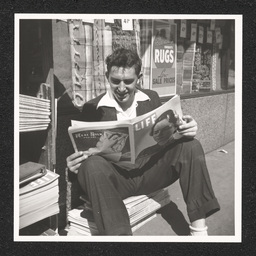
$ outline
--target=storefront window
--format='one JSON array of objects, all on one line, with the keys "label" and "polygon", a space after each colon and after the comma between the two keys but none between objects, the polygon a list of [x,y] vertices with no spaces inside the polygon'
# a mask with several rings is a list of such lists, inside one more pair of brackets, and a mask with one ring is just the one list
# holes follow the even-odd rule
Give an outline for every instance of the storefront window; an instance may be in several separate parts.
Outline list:
[{"label": "storefront window", "polygon": [[[141,53],[143,61],[143,69],[144,79],[143,87],[152,89],[159,90],[160,86],[158,88],[154,85],[157,81],[154,74],[154,68],[155,40],[160,37],[165,37],[165,40],[169,40],[169,44],[174,41],[176,45],[172,47],[175,51],[174,56],[176,60],[174,68],[176,71],[175,81],[176,89],[175,93],[182,95],[195,95],[212,93],[234,88],[234,78],[235,70],[234,63],[235,59],[234,52],[234,20],[144,20],[140,20],[141,44]],[[161,84],[161,91],[163,91],[163,96],[174,93],[171,85],[165,84]],[[167,51],[169,45],[163,46]],[[172,31],[176,31],[175,37]]]}]

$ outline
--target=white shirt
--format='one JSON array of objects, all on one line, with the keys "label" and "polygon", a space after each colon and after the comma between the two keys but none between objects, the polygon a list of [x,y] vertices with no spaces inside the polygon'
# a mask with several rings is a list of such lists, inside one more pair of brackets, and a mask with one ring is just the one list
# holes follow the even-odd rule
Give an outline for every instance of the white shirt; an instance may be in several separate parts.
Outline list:
[{"label": "white shirt", "polygon": [[102,97],[97,106],[97,108],[104,106],[109,107],[113,107],[116,109],[117,113],[117,119],[118,121],[123,120],[131,119],[136,117],[136,108],[138,105],[137,101],[146,101],[151,99],[146,95],[146,94],[139,90],[136,91],[135,94],[134,100],[131,106],[125,111],[122,109],[113,96],[110,90],[107,90],[106,94]]}]

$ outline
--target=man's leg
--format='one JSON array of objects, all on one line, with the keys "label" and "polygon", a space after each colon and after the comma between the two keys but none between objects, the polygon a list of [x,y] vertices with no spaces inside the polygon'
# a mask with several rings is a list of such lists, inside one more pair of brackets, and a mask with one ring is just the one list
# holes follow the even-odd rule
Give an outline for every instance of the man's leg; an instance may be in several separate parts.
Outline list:
[{"label": "man's leg", "polygon": [[176,171],[179,173],[180,179],[179,179],[184,199],[187,205],[187,209],[189,218],[192,223],[198,220],[203,219],[211,215],[220,209],[220,207],[213,191],[205,159],[205,155],[201,145],[198,140],[194,139],[183,142],[182,146],[182,150],[177,162],[175,166]]},{"label": "man's leg", "polygon": [[81,188],[83,189],[92,205],[94,219],[100,234],[103,235],[132,235],[128,214],[125,206],[122,200],[131,195],[134,188],[134,184],[130,179],[126,178],[119,174],[111,163],[99,156],[91,156],[79,167],[78,178]]},{"label": "man's leg", "polygon": [[181,139],[163,150],[151,158],[147,164],[142,168],[143,174],[137,181],[138,187],[137,194],[146,194],[167,186],[179,179],[180,184],[184,199],[187,205],[188,216],[192,224],[199,225],[203,225],[204,219],[220,209],[219,205],[213,191],[207,167],[206,168],[205,156],[200,142],[195,139],[187,140],[189,139]]}]

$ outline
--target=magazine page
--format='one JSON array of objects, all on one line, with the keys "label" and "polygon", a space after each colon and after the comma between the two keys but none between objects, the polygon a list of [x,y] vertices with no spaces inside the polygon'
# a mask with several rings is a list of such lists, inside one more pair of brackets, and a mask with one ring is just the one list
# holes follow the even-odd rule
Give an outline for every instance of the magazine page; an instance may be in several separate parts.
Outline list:
[{"label": "magazine page", "polygon": [[72,121],[72,125],[68,130],[75,152],[82,151],[89,156],[92,155],[100,155],[109,160],[114,162],[135,163],[134,139],[133,130],[132,126],[129,121],[124,121],[92,122],[88,122]]},{"label": "magazine page", "polygon": [[[152,155],[159,151],[162,146],[172,142],[177,139],[181,138],[177,130],[178,126],[182,122],[182,112],[180,102],[180,96],[176,95],[164,104],[158,108],[152,111],[141,116],[137,117],[133,119],[133,123],[135,146],[136,162],[140,162],[139,159],[148,156]],[[169,141],[161,141],[165,133],[168,133]]]},{"label": "magazine page", "polygon": [[[182,112],[180,104],[180,97],[176,94],[173,98],[158,108],[148,113],[130,120],[124,121],[85,122],[72,120],[71,125],[68,130],[75,152],[82,151],[89,156],[92,155],[100,155],[109,160],[112,161],[128,170],[137,167],[139,167],[147,161],[150,156],[158,152],[162,146],[159,140],[162,134],[171,131],[169,143],[181,137],[177,130],[177,124],[181,123]],[[166,139],[164,142],[167,143]]]}]

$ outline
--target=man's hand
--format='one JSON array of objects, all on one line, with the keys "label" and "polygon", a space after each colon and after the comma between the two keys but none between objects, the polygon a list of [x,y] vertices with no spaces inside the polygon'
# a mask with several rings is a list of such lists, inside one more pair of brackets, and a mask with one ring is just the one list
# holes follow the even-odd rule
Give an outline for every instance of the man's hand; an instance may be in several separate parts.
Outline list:
[{"label": "man's hand", "polygon": [[75,153],[74,153],[68,157],[67,156],[66,163],[67,161],[67,166],[71,172],[78,174],[76,173],[78,173],[78,169],[83,161],[88,158],[88,155],[87,155],[82,152],[77,152]]},{"label": "man's hand", "polygon": [[197,132],[198,128],[196,121],[189,115],[186,115],[181,118],[184,120],[184,123],[179,126],[179,131],[178,129],[179,134],[180,134],[187,137],[195,137]]}]

